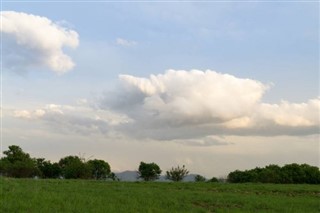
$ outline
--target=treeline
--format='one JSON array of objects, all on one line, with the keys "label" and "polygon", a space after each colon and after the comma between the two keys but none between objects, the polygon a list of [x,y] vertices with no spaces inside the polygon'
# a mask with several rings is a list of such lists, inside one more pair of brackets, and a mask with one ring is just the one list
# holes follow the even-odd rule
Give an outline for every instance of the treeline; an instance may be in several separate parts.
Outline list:
[{"label": "treeline", "polygon": [[[77,156],[67,156],[60,159],[56,164],[42,158],[32,158],[29,154],[24,152],[19,146],[11,145],[8,150],[3,152],[5,156],[0,159],[0,176],[19,178],[30,178],[32,177],[47,178],[84,179],[119,180],[116,175],[112,172],[109,164],[103,160],[95,159],[86,161],[84,158]],[[320,172],[318,167],[302,164],[301,165],[293,163],[281,167],[277,165],[270,165],[263,168],[258,168],[242,171],[237,170],[229,173],[226,179],[217,179],[215,176],[208,180],[204,177],[200,175],[195,176],[195,182],[215,182],[244,183],[268,183],[299,184],[303,183],[312,184],[320,184]],[[153,181],[160,178],[162,171],[156,163],[150,163],[140,162],[138,170],[138,179],[142,179],[145,181]],[[165,172],[166,179],[173,181],[182,181],[190,172],[183,166],[173,167],[169,170]]]},{"label": "treeline", "polygon": [[257,168],[249,170],[241,171],[237,170],[229,173],[228,178],[228,182],[235,183],[250,183],[248,182],[257,183],[270,183],[293,184],[304,184],[302,183],[311,184],[320,184],[320,172],[318,167],[312,166],[305,164],[298,165],[300,164],[292,163],[294,164],[289,164],[282,167],[275,165],[270,165],[263,168]]},{"label": "treeline", "polygon": [[[53,163],[43,158],[31,158],[29,154],[24,152],[19,146],[11,145],[8,150],[3,152],[5,156],[0,159],[0,176],[19,178],[29,178],[33,177],[48,178],[82,179],[99,179],[103,180],[107,179],[114,180],[119,180],[116,175],[112,172],[109,164],[103,160],[95,159],[86,161],[85,159],[77,156],[67,156],[60,159],[58,163]],[[158,165],[154,163],[147,163],[141,162],[139,166],[138,173],[139,174],[138,178],[147,181],[152,181],[158,179],[162,171]],[[174,181],[181,181],[189,172],[184,166],[180,167],[179,166],[166,172],[166,179]]]},{"label": "treeline", "polygon": [[60,159],[58,163],[53,163],[43,158],[31,158],[29,154],[24,152],[19,146],[13,145],[9,146],[9,150],[2,152],[6,156],[0,159],[0,174],[3,176],[19,178],[27,178],[31,177],[50,178],[83,179],[105,179],[109,178],[115,180],[116,180],[115,174],[111,172],[110,165],[106,162],[102,160],[95,159],[87,161],[81,157],[75,156],[67,156]]}]

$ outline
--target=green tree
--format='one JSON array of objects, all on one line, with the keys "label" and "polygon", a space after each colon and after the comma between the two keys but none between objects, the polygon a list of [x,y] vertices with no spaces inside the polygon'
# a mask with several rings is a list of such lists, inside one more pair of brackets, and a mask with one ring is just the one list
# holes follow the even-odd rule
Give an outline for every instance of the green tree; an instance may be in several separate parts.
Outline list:
[{"label": "green tree", "polygon": [[162,171],[158,165],[154,163],[150,163],[140,162],[139,168],[138,170],[139,178],[143,178],[146,181],[152,181],[158,179]]},{"label": "green tree", "polygon": [[291,163],[293,164],[288,164],[280,168],[278,165],[270,165],[263,168],[257,168],[245,171],[241,171],[237,170],[229,173],[228,178],[228,182],[237,183],[251,182],[274,183],[280,183],[289,184],[287,183],[298,184],[304,183],[313,184],[320,184],[320,172],[318,167],[312,166],[305,164],[301,164]]},{"label": "green tree", "polygon": [[213,177],[206,182],[219,182],[219,179],[215,177]]},{"label": "green tree", "polygon": [[259,175],[259,182],[266,183],[281,183],[281,167],[280,167],[277,165],[269,165],[262,169],[262,170]]},{"label": "green tree", "polygon": [[89,165],[91,172],[91,177],[95,179],[103,179],[107,178],[110,174],[111,170],[110,169],[110,165],[106,162],[103,160],[93,159],[95,160],[90,160],[86,163]]},{"label": "green tree", "polygon": [[181,166],[183,167],[179,167],[179,166],[175,168],[172,167],[171,170],[167,171],[166,172],[166,178],[173,181],[179,181],[183,180],[184,177],[188,174],[189,174],[189,172],[185,167],[185,165]]},{"label": "green tree", "polygon": [[310,184],[320,184],[320,172],[318,167],[312,166],[306,164],[302,164],[301,166],[305,174],[305,178],[304,182]]},{"label": "green tree", "polygon": [[3,152],[4,155],[6,155],[5,157],[1,158],[0,163],[0,173],[5,176],[20,178],[31,177],[35,176],[40,173],[39,172],[35,159],[31,158],[29,154],[24,152],[20,147],[15,145],[10,145],[12,146],[8,146],[9,150]]},{"label": "green tree", "polygon": [[303,170],[300,166],[299,164],[294,163],[292,164],[288,164],[282,167],[281,169],[282,183],[303,183],[305,179],[305,174]]},{"label": "green tree", "polygon": [[206,178],[205,177],[200,175],[196,175],[195,178],[195,182],[205,182],[206,180]]},{"label": "green tree", "polygon": [[84,160],[77,156],[67,156],[61,159],[60,158],[59,164],[62,170],[62,176],[67,179],[79,179],[77,178],[83,179],[87,179],[91,177],[91,171],[90,167]]},{"label": "green tree", "polygon": [[233,183],[242,183],[243,181],[243,174],[244,172],[242,171],[236,170],[234,171],[229,173],[227,178],[228,182]]},{"label": "green tree", "polygon": [[38,169],[40,170],[40,176],[43,178],[59,178],[61,175],[61,168],[59,164],[57,163],[52,163],[49,161],[47,161],[43,158],[39,158],[37,159],[36,160]]}]

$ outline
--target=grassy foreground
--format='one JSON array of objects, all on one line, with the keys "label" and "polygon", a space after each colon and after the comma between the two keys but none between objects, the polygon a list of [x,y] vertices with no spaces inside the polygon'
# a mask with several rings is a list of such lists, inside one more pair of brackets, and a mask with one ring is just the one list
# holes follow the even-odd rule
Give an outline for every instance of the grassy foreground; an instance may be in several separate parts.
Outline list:
[{"label": "grassy foreground", "polygon": [[319,212],[320,208],[319,197],[320,185],[285,185],[263,184],[229,184],[207,183],[166,183],[152,182],[148,183],[142,182],[114,182],[79,180],[44,180],[0,178],[0,212],[93,212],[164,212],[168,213],[175,212],[295,212],[299,213],[304,212]]}]

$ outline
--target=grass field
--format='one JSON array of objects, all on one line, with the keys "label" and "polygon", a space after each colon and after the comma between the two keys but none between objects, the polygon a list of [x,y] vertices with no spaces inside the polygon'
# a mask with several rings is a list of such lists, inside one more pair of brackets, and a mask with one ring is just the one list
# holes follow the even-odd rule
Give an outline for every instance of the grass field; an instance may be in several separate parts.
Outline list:
[{"label": "grass field", "polygon": [[236,212],[295,212],[299,213],[310,212],[319,212],[320,208],[320,185],[286,185],[264,184],[230,184],[208,183],[170,183],[152,182],[148,183],[144,182],[114,182],[79,180],[50,180],[20,179],[0,178],[1,191],[0,202],[0,212],[6,213],[17,212],[39,212],[43,213],[52,212],[143,212]]}]

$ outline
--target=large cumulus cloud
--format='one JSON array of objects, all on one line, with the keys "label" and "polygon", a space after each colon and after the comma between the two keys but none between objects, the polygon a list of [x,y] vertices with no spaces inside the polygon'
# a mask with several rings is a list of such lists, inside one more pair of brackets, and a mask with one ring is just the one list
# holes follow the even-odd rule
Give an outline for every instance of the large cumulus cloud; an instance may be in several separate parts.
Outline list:
[{"label": "large cumulus cloud", "polygon": [[143,109],[143,113],[151,114],[154,119],[170,121],[170,123],[179,125],[184,124],[197,123],[197,124],[226,121],[235,118],[247,115],[256,107],[267,87],[260,82],[248,79],[240,79],[227,74],[222,74],[208,70],[204,72],[197,70],[193,70],[189,72],[181,70],[177,71],[173,70],[168,70],[165,74],[151,75],[150,78],[140,78],[128,75],[120,75],[119,77],[122,84],[122,88],[120,88],[120,93],[111,104],[117,109],[125,108],[126,112],[136,116],[136,112],[132,113],[127,109],[137,105]]},{"label": "large cumulus cloud", "polygon": [[30,14],[22,13],[11,11],[1,11],[0,15],[1,15],[2,26],[1,27],[2,45],[3,61],[4,67],[10,70],[19,71],[39,67],[46,67],[57,73],[63,73],[72,69],[75,65],[71,58],[63,52],[63,48],[66,47],[76,48],[79,43],[78,35],[75,31],[64,28],[45,17],[37,16]]},{"label": "large cumulus cloud", "polygon": [[61,132],[75,132],[85,134],[120,135],[130,139],[142,139],[163,140],[195,146],[231,145],[230,141],[225,141],[224,136],[282,136],[286,135],[297,136],[319,134],[320,98],[314,98],[302,103],[292,103],[284,100],[279,103],[264,103],[261,99],[270,86],[255,80],[238,78],[234,76],[209,70],[205,71],[197,70],[188,71],[180,70],[168,70],[164,74],[152,75],[147,78],[138,77],[127,75],[119,75],[119,86],[102,96],[98,101],[94,101],[89,104],[85,100],[85,105],[68,106],[62,105],[48,105],[44,107],[32,110],[14,110],[14,117],[42,122]]},{"label": "large cumulus cloud", "polygon": [[269,86],[255,80],[238,78],[234,76],[209,70],[205,71],[197,70],[186,71],[182,70],[168,70],[164,74],[152,75],[148,78],[144,78],[127,75],[119,75],[120,85],[117,91],[108,94],[101,100],[100,105],[102,109],[118,111],[129,116],[133,122],[118,126],[118,130],[135,137],[145,137],[159,139],[183,139],[205,137],[215,135],[297,135],[318,134],[319,124],[320,98],[315,98],[303,103],[292,103],[285,101],[278,104],[262,103],[262,98]]}]

